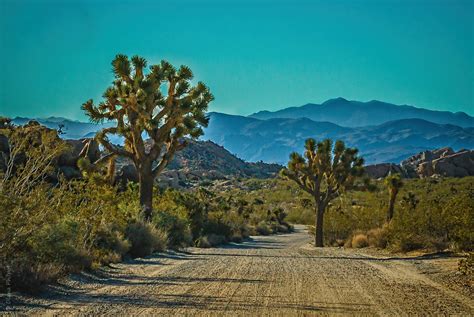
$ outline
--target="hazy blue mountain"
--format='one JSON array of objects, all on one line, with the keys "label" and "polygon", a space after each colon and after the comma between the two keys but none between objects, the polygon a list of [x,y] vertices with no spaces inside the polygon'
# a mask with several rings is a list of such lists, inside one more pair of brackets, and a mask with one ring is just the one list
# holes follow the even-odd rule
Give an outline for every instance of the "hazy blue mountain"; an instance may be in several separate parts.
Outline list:
[{"label": "hazy blue mountain", "polygon": [[265,120],[217,113],[210,113],[210,123],[202,139],[211,140],[224,147],[241,158],[248,161],[262,161],[283,164],[287,162],[289,154],[294,151],[302,152],[304,141],[311,136],[319,140],[327,138],[344,140],[349,146],[358,147],[368,163],[391,162],[399,162],[405,158],[421,151],[448,146],[458,150],[462,148],[474,148],[474,128],[463,128],[458,126],[437,124],[421,119],[407,119],[390,121],[380,125],[354,128],[343,127],[329,122],[316,122],[307,118],[291,119],[278,118]]},{"label": "hazy blue mountain", "polygon": [[268,111],[260,111],[249,116],[249,117],[259,119],[288,118],[308,118],[314,121],[328,121],[342,126],[351,127],[357,127],[373,125],[378,125],[391,120],[410,119],[414,118],[423,119],[434,123],[445,124],[453,124],[462,127],[474,127],[474,118],[463,112],[436,111],[405,105],[396,105],[375,100],[367,102],[349,101],[343,98],[334,98],[327,101],[321,104],[312,104],[310,103],[300,107],[292,107],[272,112]]},{"label": "hazy blue mountain", "polygon": [[[231,115],[219,113],[209,113],[210,119],[209,127],[205,129],[203,140],[210,140],[222,146],[240,158],[252,162],[262,161],[270,163],[286,164],[290,153],[294,151],[302,152],[304,141],[311,136],[319,140],[327,138],[344,140],[348,145],[358,147],[368,163],[393,162],[399,162],[407,157],[423,151],[449,146],[456,150],[463,148],[474,149],[474,127],[463,128],[457,125],[436,123],[421,119],[405,119],[388,121],[380,124],[360,127],[346,127],[326,121],[319,122],[306,118],[272,118],[265,120],[250,117]],[[41,123],[51,128],[58,128],[59,124],[63,124],[64,138],[77,139],[87,137],[93,137],[98,130],[113,123],[100,125],[91,123],[75,121],[63,118],[54,117],[43,119],[35,119]],[[13,120],[15,124],[26,124],[30,119],[18,117]],[[113,143],[119,144],[123,143],[123,139],[119,137],[109,137]]]},{"label": "hazy blue mountain", "polygon": [[61,136],[66,139],[78,139],[95,135],[97,131],[104,127],[112,126],[112,123],[98,124],[87,122],[82,122],[60,117],[38,118],[33,119],[29,118],[17,117],[12,119],[13,123],[19,125],[25,124],[31,120],[35,120],[47,127],[53,129],[58,129],[60,124],[64,126],[61,130],[65,133]]}]

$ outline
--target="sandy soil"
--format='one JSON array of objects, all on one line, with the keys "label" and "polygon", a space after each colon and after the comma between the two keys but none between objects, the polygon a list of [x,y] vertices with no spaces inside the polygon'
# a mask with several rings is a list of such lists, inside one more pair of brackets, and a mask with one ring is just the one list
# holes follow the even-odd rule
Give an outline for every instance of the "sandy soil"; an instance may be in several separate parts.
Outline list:
[{"label": "sandy soil", "polygon": [[[173,252],[114,265],[97,275],[74,275],[35,298],[14,295],[12,308],[18,313],[33,315],[243,315],[264,315],[283,316],[296,315],[378,315],[437,314],[474,315],[474,300],[471,293],[461,291],[441,278],[435,278],[437,272],[449,266],[442,265],[443,259],[427,257],[392,257],[363,251],[334,248],[316,249],[309,245],[310,239],[303,227],[297,227],[297,232],[292,234],[261,237],[253,237],[252,241],[211,249],[189,249],[185,252]],[[446,259],[447,263],[452,263],[454,259]]]}]

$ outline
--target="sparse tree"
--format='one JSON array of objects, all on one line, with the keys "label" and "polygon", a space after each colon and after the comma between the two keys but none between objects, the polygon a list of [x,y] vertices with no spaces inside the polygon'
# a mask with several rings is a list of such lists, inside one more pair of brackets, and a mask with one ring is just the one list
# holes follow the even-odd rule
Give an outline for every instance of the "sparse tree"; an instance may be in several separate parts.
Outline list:
[{"label": "sparse tree", "polygon": [[403,182],[401,178],[400,174],[389,174],[384,180],[384,182],[387,187],[389,194],[389,206],[388,208],[386,222],[390,222],[393,217],[394,213],[394,209],[396,198],[400,189],[403,185]]},{"label": "sparse tree", "polygon": [[323,220],[325,211],[330,201],[337,197],[347,188],[352,186],[356,178],[362,175],[363,171],[363,159],[357,156],[358,150],[354,148],[346,148],[345,144],[341,141],[337,141],[333,147],[332,141],[328,139],[318,143],[313,139],[306,140],[304,157],[297,153],[291,153],[288,167],[282,170],[281,175],[286,178],[292,180],[303,190],[309,193],[314,199],[316,215],[315,224],[316,229],[315,240],[315,247],[323,247]]},{"label": "sparse tree", "polygon": [[[146,71],[147,62],[143,57],[134,56],[129,60],[127,56],[118,54],[112,62],[113,72],[115,76],[114,82],[103,94],[104,101],[95,106],[92,99],[83,104],[82,108],[93,122],[109,121],[114,122],[115,126],[105,128],[98,132],[95,138],[106,150],[115,155],[132,159],[138,174],[140,193],[140,202],[144,219],[150,222],[152,215],[152,200],[154,179],[159,175],[171,160],[176,152],[186,146],[183,137],[197,138],[203,134],[202,128],[208,125],[208,119],[205,114],[207,108],[213,97],[208,88],[200,81],[193,87],[190,82],[193,77],[192,71],[186,65],[177,69],[164,60],[158,65],[153,65]],[[124,147],[120,147],[111,143],[107,137],[112,134],[124,137],[125,141]],[[152,142],[144,142],[147,137]]]}]

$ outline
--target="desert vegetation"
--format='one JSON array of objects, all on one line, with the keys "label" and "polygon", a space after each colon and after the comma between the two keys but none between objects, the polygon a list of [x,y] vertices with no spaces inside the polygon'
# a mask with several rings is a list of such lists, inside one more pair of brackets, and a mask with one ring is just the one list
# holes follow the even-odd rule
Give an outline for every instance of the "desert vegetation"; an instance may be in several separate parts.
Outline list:
[{"label": "desert vegetation", "polygon": [[[203,134],[201,126],[207,126],[208,120],[205,115],[208,105],[214,98],[204,83],[198,82],[196,86],[192,86],[193,73],[189,67],[182,65],[178,70],[168,62],[163,60],[159,65],[152,65],[147,72],[147,61],[142,57],[134,56],[130,59],[122,54],[118,54],[112,62],[112,66],[115,79],[112,86],[106,89],[103,95],[104,101],[95,107],[92,99],[83,104],[82,108],[93,122],[111,121],[117,125],[105,128],[98,132],[95,139],[108,150],[110,156],[122,156],[132,160],[138,173],[139,193],[140,203],[144,220],[149,222],[152,218],[153,186],[154,180],[170,162],[175,152],[185,147],[186,143],[182,137],[197,138]],[[125,138],[125,147],[119,147],[111,143],[108,137],[111,133]],[[146,145],[144,134],[149,141]]]},{"label": "desert vegetation", "polygon": [[[199,185],[181,190],[157,186],[155,179],[169,164],[176,152],[184,148],[188,139],[198,139],[207,123],[206,109],[213,96],[204,84],[191,85],[192,71],[184,65],[177,69],[165,61],[145,72],[146,62],[143,58],[118,55],[112,63],[116,81],[104,93],[104,101],[95,107],[91,99],[82,106],[93,122],[109,121],[112,125],[98,132],[95,138],[82,140],[83,146],[76,163],[80,175],[73,176],[58,168],[58,162],[70,161],[74,149],[61,137],[62,127],[49,129],[32,120],[24,125],[14,125],[8,118],[0,118],[0,271],[0,290],[18,290],[32,292],[68,273],[94,269],[131,258],[145,257],[155,252],[189,247],[210,248],[229,242],[242,242],[251,235],[265,235],[293,232],[293,224],[306,224],[313,234],[316,247],[333,246],[352,248],[372,247],[404,252],[420,249],[472,252],[474,243],[474,177],[448,178],[403,179],[397,174],[390,174],[385,179],[371,180],[364,174],[363,161],[355,148],[346,147],[342,141],[307,139],[304,154],[292,153],[287,168],[282,169],[279,176],[261,179],[235,178],[224,187],[215,184],[213,180],[200,181]],[[131,162],[138,176],[136,182],[116,182],[116,165],[120,157]],[[472,274],[472,253],[458,265],[463,274]],[[115,134],[124,138],[124,146],[113,144],[108,136]],[[100,153],[99,159],[90,160],[92,150]],[[97,141],[104,149],[93,148]],[[251,167],[257,170],[262,163],[256,163]]]},{"label": "desert vegetation", "polygon": [[53,281],[66,273],[92,269],[128,258],[141,257],[170,248],[178,249],[189,246],[210,247],[230,241],[239,242],[251,235],[291,231],[292,227],[284,221],[286,214],[280,209],[270,212],[255,212],[245,202],[220,195],[205,189],[199,189],[185,192],[169,189],[153,188],[153,203],[156,211],[149,221],[144,220],[140,203],[140,190],[138,184],[130,183],[122,190],[108,182],[109,165],[83,169],[83,178],[66,181],[61,175],[55,174],[54,164],[69,152],[67,145],[55,131],[32,122],[24,126],[14,127],[10,125],[2,125],[2,134],[8,139],[9,155],[0,182],[0,216],[2,220],[0,227],[0,282],[3,288],[8,284],[19,290],[36,291],[42,284]]},{"label": "desert vegetation", "polygon": [[323,247],[323,228],[324,214],[329,203],[340,195],[344,190],[352,185],[356,177],[361,176],[363,172],[363,159],[357,156],[358,149],[346,148],[342,141],[337,141],[333,149],[332,141],[328,139],[318,143],[313,139],[307,139],[305,145],[305,150],[304,157],[295,152],[291,154],[287,169],[282,170],[281,175],[295,182],[300,188],[308,193],[312,196],[316,214],[315,227],[315,246],[319,247]]},{"label": "desert vegetation", "polygon": [[[186,191],[154,186],[152,195],[154,210],[149,221],[144,219],[140,199],[140,185],[132,182],[123,188],[110,182],[111,164],[109,159],[93,164],[79,160],[83,176],[79,179],[66,180],[55,168],[55,164],[69,154],[70,148],[58,135],[58,131],[46,128],[33,121],[23,126],[14,126],[6,119],[1,119],[2,153],[9,153],[4,157],[0,185],[1,241],[0,275],[2,286],[11,285],[16,289],[33,292],[39,290],[41,285],[53,281],[67,273],[93,269],[129,258],[146,256],[154,252],[191,246],[210,248],[226,242],[240,242],[251,235],[262,235],[291,232],[293,227],[290,223],[308,224],[314,230],[318,200],[299,183],[288,177],[288,171],[282,172],[282,177],[263,179],[235,179],[235,185],[221,190],[210,182]],[[323,223],[324,245],[358,248],[373,247],[405,252],[417,249],[432,250],[450,250],[472,252],[474,227],[473,218],[474,182],[472,177],[415,179],[403,180],[403,186],[398,186],[401,180],[393,176],[383,180],[368,180],[360,177],[359,165],[354,150],[350,150],[352,154],[344,160],[349,168],[342,170],[346,178],[341,176],[337,195],[328,195],[335,187],[326,183],[335,179],[330,169],[325,172],[320,190],[324,197],[330,197],[325,204]],[[332,148],[336,157],[345,151],[343,145],[337,143],[334,148],[326,140],[326,160]],[[472,256],[460,262],[460,270],[466,274],[472,274]],[[307,156],[322,157],[317,155],[316,145],[311,142]],[[397,179],[397,196],[393,198],[391,187],[393,177]],[[302,159],[294,156],[293,162],[300,168],[304,166]],[[391,220],[387,222],[387,210],[396,209]],[[337,166],[338,161],[332,158],[330,166]]]},{"label": "desert vegetation", "polygon": [[[472,216],[474,212],[474,180],[471,176],[463,178],[442,178],[406,179],[394,203],[396,212],[389,224],[386,220],[387,212],[390,202],[388,191],[384,180],[372,180],[368,186],[362,179],[354,183],[354,190],[346,191],[328,204],[324,219],[324,246],[351,246],[354,240],[366,241],[362,245],[389,249],[395,251],[406,251],[421,249],[436,251],[445,250],[472,251],[474,243],[474,220]],[[292,181],[279,178],[266,180],[252,179],[243,180],[241,187],[246,188],[245,194],[240,190],[229,191],[234,197],[245,196],[249,202],[257,199],[264,202],[260,207],[264,209],[281,208],[288,213],[287,222],[307,224],[314,234],[315,206],[311,196]]]},{"label": "desert vegetation", "polygon": [[[191,87],[192,72],[186,65],[176,69],[166,61],[150,67],[150,71],[145,70],[147,60],[136,56],[129,60],[127,56],[117,55],[112,64],[115,80],[103,95],[104,101],[96,106],[89,100],[81,106],[93,122],[111,121],[115,125],[99,131],[94,139],[86,139],[77,164],[82,176],[67,180],[57,166],[58,161],[67,160],[72,150],[60,136],[63,128],[49,129],[34,121],[15,127],[8,118],[0,118],[1,161],[0,194],[0,283],[2,290],[8,287],[31,292],[69,272],[92,269],[131,257],[144,257],[156,251],[191,246],[210,247],[230,241],[240,242],[251,234],[266,234],[290,231],[292,227],[284,221],[285,213],[279,210],[255,214],[243,203],[203,189],[185,192],[162,190],[154,186],[154,180],[170,162],[175,152],[186,146],[186,138],[198,138],[207,122],[205,111],[213,96],[203,82]],[[114,182],[116,159],[120,156],[132,161],[138,174],[138,182],[122,186]],[[98,141],[105,150],[99,159],[90,162],[89,155],[94,141]],[[125,139],[124,147],[113,144],[108,138],[111,134],[119,135]]]}]

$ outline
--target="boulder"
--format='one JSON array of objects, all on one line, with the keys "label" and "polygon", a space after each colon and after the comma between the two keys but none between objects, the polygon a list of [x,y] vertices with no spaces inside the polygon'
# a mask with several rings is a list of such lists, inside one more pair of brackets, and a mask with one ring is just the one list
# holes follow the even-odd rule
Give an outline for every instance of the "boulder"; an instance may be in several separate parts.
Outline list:
[{"label": "boulder", "polygon": [[442,176],[451,177],[457,177],[474,176],[474,150],[466,150],[461,152],[455,153],[451,155],[447,155],[433,161],[432,164],[432,170],[433,174],[437,174]]},{"label": "boulder", "polygon": [[399,173],[402,177],[405,177],[405,173],[400,166],[400,165],[392,163],[379,163],[381,164],[377,164],[365,166],[365,171],[367,175],[371,178],[375,178],[376,179],[385,177],[391,173],[391,174],[395,173]]},{"label": "boulder", "polygon": [[444,157],[451,155],[455,153],[452,148],[446,147],[430,151],[424,151],[412,156],[401,162],[402,167],[408,170],[415,170],[423,163],[432,161],[439,158]]},{"label": "boulder", "polygon": [[115,178],[115,183],[119,184],[124,185],[129,182],[138,182],[138,174],[136,169],[134,165],[132,164],[126,164],[128,165],[123,165],[118,171]]}]

